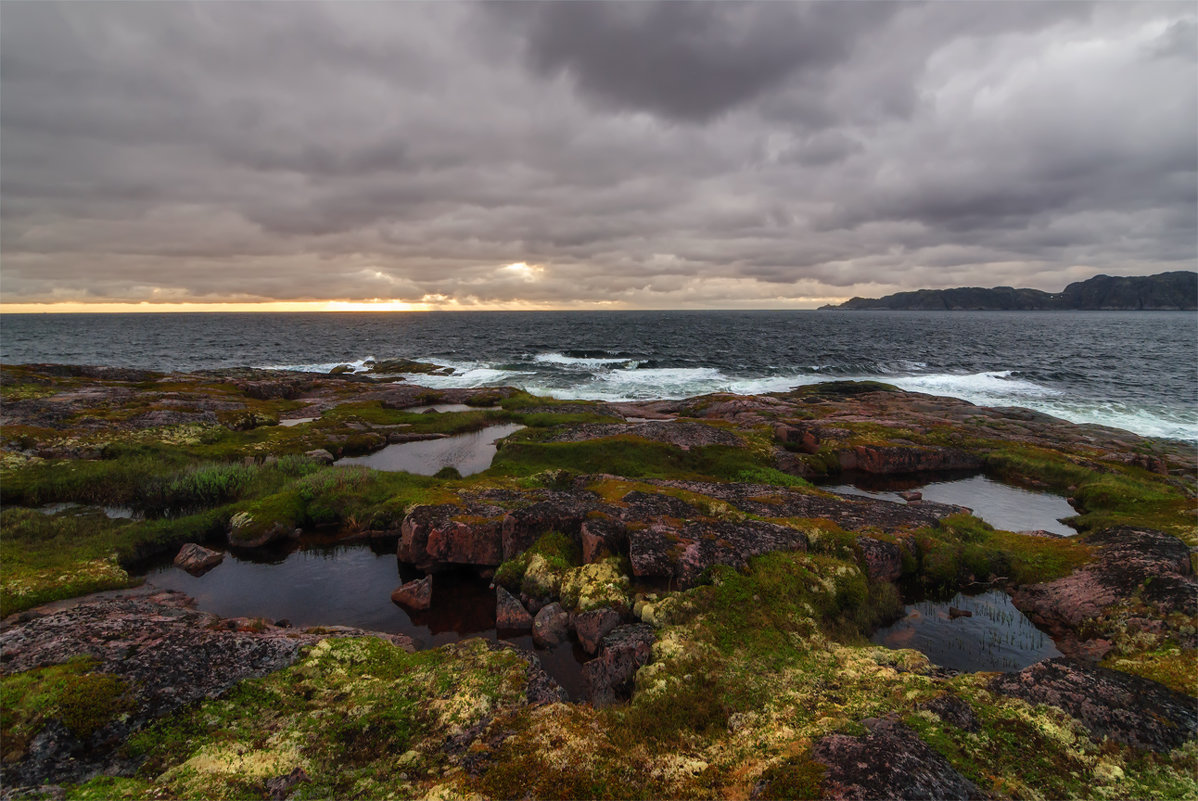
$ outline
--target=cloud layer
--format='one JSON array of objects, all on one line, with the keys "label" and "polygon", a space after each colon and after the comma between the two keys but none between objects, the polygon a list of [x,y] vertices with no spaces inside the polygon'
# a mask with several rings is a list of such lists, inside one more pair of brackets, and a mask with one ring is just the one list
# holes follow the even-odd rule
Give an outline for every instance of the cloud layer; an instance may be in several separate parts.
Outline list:
[{"label": "cloud layer", "polygon": [[1100,272],[1137,275],[1194,266],[1198,255],[1198,14],[1191,4],[973,3],[395,3],[97,3],[8,2],[0,5],[0,284],[4,302],[119,301],[396,300],[425,303],[749,307],[815,305],[830,299],[923,287],[1011,284],[1051,290]]}]

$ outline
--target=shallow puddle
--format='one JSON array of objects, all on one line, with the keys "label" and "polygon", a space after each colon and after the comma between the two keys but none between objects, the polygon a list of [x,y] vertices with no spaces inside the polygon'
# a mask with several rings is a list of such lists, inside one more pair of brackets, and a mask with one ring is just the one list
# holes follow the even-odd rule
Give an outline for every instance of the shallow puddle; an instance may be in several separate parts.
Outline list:
[{"label": "shallow puddle", "polygon": [[53,515],[66,511],[77,513],[89,513],[95,511],[102,511],[109,519],[129,519],[135,517],[135,512],[131,507],[117,506],[91,506],[70,502],[60,502],[47,504],[37,508],[37,511],[47,515]]},{"label": "shallow puddle", "polygon": [[1077,532],[1059,520],[1073,516],[1077,513],[1062,497],[1050,493],[1036,492],[997,482],[983,475],[974,475],[968,477],[922,484],[917,480],[905,480],[888,477],[855,477],[850,484],[822,487],[830,491],[898,502],[903,502],[898,493],[904,490],[919,490],[924,500],[967,507],[973,510],[973,514],[996,528],[1009,531],[1042,530],[1071,537]]},{"label": "shallow puddle", "polygon": [[[918,650],[939,666],[962,671],[1016,671],[1042,660],[1062,655],[1052,639],[1034,626],[1028,618],[1014,606],[1004,592],[994,590],[975,596],[957,595],[946,603],[926,601],[904,607],[907,616],[890,626],[879,630],[870,638],[872,642],[892,648]],[[949,607],[971,612],[972,616],[951,617]]]},{"label": "shallow puddle", "polygon": [[371,545],[333,546],[304,543],[294,550],[259,549],[253,552],[228,552],[224,561],[198,578],[170,564],[148,571],[146,583],[155,587],[181,591],[195,598],[199,609],[227,617],[260,617],[271,621],[286,620],[296,627],[340,625],[411,636],[421,650],[479,636],[491,641],[505,640],[536,653],[545,668],[576,700],[585,695],[580,664],[587,656],[576,643],[566,642],[553,649],[534,649],[530,633],[496,632],[496,594],[487,581],[468,571],[443,572],[433,576],[432,608],[422,611],[409,610],[390,601],[390,593],[403,582],[421,576],[398,564],[394,539]]},{"label": "shallow puddle", "polygon": [[510,423],[485,428],[478,431],[444,438],[388,445],[380,450],[364,456],[340,459],[337,464],[357,464],[384,471],[401,471],[422,475],[433,475],[443,468],[449,466],[456,468],[462,476],[469,476],[489,468],[497,452],[497,441],[526,427],[520,424]]},{"label": "shallow puddle", "polygon": [[319,418],[314,416],[312,417],[302,417],[283,419],[279,420],[279,425],[285,427],[290,427],[315,421]]}]

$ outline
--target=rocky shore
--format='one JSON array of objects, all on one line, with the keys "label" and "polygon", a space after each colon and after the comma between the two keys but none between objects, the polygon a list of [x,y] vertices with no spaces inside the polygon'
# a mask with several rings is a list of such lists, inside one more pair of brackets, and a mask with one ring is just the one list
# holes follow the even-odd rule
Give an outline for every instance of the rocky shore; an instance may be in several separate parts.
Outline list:
[{"label": "rocky shore", "polygon": [[[4,797],[149,798],[481,797],[997,798],[1192,797],[1198,793],[1198,628],[1196,463],[1192,447],[1011,408],[987,408],[867,382],[821,384],[763,396],[716,395],[639,404],[558,401],[504,388],[434,390],[419,386],[419,374],[439,368],[397,361],[368,374],[240,370],[170,375],[110,368],[29,365],[1,367],[0,582]],[[396,542],[396,560],[419,578],[397,583],[391,598],[404,609],[427,609],[447,572],[469,570],[493,583],[499,636],[530,635],[538,650],[573,642],[585,656],[583,697],[570,700],[532,651],[473,639],[421,651],[407,638],[343,627],[291,628],[284,620],[219,618],[179,594],[135,589],[147,558],[171,559],[192,573],[227,570],[222,554],[277,546],[317,527],[338,542]],[[1066,656],[1005,674],[946,671],[917,651],[872,646],[866,638],[911,600],[980,586],[1003,589]],[[829,492],[819,483],[847,476],[932,478],[951,469],[1069,498],[1074,538],[996,529],[960,507],[920,499],[895,502]],[[338,464],[343,457],[515,423],[525,427],[502,441],[489,470],[463,478],[455,471],[426,476]],[[419,411],[430,404],[461,404],[449,412]]]}]

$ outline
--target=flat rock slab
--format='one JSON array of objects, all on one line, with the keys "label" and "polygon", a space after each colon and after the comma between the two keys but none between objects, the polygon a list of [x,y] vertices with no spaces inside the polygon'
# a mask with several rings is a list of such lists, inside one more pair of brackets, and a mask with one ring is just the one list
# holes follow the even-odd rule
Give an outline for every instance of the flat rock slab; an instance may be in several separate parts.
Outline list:
[{"label": "flat rock slab", "polygon": [[662,486],[682,489],[719,499],[744,512],[767,518],[798,517],[831,519],[846,530],[854,531],[873,527],[887,531],[910,530],[933,525],[949,515],[968,511],[964,507],[928,502],[911,505],[875,499],[793,491],[775,485],[665,480],[647,482]]},{"label": "flat rock slab", "polygon": [[863,723],[870,731],[867,735],[858,737],[840,734],[828,736],[816,743],[812,753],[813,760],[826,766],[829,770],[822,784],[825,799],[918,799],[954,801],[958,799],[983,799],[987,796],[974,784],[952,768],[945,758],[925,744],[914,731],[900,722],[867,718]]},{"label": "flat rock slab", "polygon": [[630,436],[673,445],[685,449],[718,445],[736,447],[744,445],[744,440],[733,432],[723,428],[690,421],[650,421],[639,423],[595,424],[575,426],[554,434],[545,442],[577,442],[619,436]]},{"label": "flat rock slab", "polygon": [[1193,698],[1173,691],[1163,685],[1141,677],[1089,665],[1063,656],[1035,664],[1019,672],[1003,674],[991,683],[990,690],[1038,704],[1042,703],[1058,707],[1081,722],[1094,734],[1136,747],[1161,751],[1172,750],[1198,734],[1198,706]]},{"label": "flat rock slab", "polygon": [[0,671],[7,674],[63,663],[76,656],[92,656],[98,663],[94,671],[116,675],[127,683],[134,709],[126,716],[113,720],[82,742],[58,723],[52,723],[34,738],[22,759],[5,765],[5,783],[11,786],[46,782],[78,782],[102,772],[131,769],[114,749],[133,731],[198,699],[217,696],[242,679],[264,675],[295,663],[304,647],[330,636],[377,636],[414,651],[410,638],[348,629],[324,630],[319,634],[264,625],[261,631],[231,630],[222,618],[190,608],[190,599],[179,592],[109,595],[63,607],[58,606],[26,612],[0,632]]}]

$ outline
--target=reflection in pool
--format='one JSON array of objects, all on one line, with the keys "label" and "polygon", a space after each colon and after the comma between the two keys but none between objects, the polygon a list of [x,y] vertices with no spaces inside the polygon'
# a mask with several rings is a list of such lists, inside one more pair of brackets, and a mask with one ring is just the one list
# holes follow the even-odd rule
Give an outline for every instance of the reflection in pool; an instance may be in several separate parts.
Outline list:
[{"label": "reflection in pool", "polygon": [[458,403],[437,403],[404,408],[401,411],[408,413],[424,413],[430,411],[440,413],[475,411],[480,408]]},{"label": "reflection in pool", "polygon": [[[1026,616],[1013,605],[1004,592],[993,590],[976,596],[957,595],[947,603],[921,602],[905,607],[906,616],[891,626],[878,630],[871,638],[872,642],[894,648],[909,648],[921,651],[933,662],[943,667],[964,671],[1017,671],[1036,662],[1061,655],[1051,638],[1036,628]],[[973,617],[950,617],[949,607],[971,612]]]},{"label": "reflection in pool", "polygon": [[[198,578],[170,564],[150,570],[145,583],[159,588],[179,590],[195,598],[199,609],[227,617],[260,617],[271,621],[286,620],[296,627],[344,625],[375,631],[406,634],[415,640],[419,649],[430,648],[472,637],[507,641],[532,651],[533,644],[529,633],[500,637],[495,628],[496,594],[487,581],[466,570],[438,573],[433,580],[432,608],[422,611],[409,610],[390,601],[390,593],[404,581],[420,576],[397,562],[394,538],[368,545],[336,546],[319,545],[306,538],[299,547],[230,552],[221,564]],[[576,699],[585,695],[580,666],[585,654],[575,643],[566,642],[550,650],[534,650],[546,670]]]},{"label": "reflection in pool", "polygon": [[340,459],[337,464],[357,464],[384,471],[402,471],[423,475],[433,475],[443,468],[449,466],[456,468],[463,477],[488,469],[497,451],[497,441],[525,427],[519,424],[509,423],[487,427],[477,431],[439,439],[427,440],[389,445],[376,452],[363,456]]},{"label": "reflection in pool", "polygon": [[1066,536],[1076,535],[1076,531],[1063,523],[1059,519],[1073,516],[1077,513],[1061,496],[1027,490],[998,482],[983,475],[975,475],[965,478],[921,484],[914,480],[904,480],[887,477],[855,478],[852,484],[823,487],[831,491],[900,502],[899,490],[917,489],[921,492],[924,500],[967,507],[973,510],[973,514],[996,528],[1009,531],[1042,530]]}]

